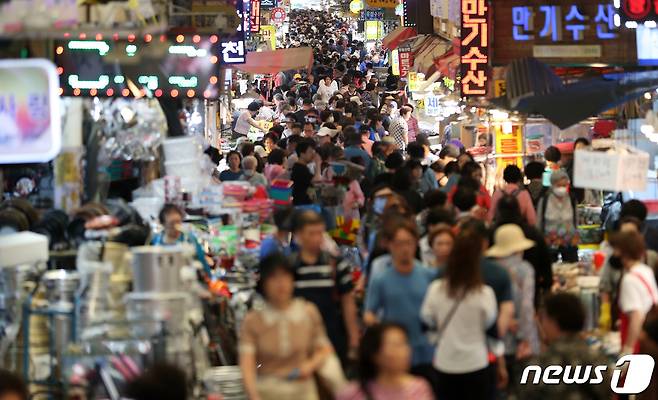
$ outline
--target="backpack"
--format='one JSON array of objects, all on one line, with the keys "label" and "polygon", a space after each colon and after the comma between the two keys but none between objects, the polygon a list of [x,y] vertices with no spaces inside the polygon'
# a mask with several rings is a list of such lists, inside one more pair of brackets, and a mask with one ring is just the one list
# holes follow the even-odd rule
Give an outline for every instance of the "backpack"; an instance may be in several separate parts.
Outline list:
[{"label": "backpack", "polygon": [[605,196],[604,201],[600,215],[600,217],[602,228],[607,231],[611,231],[615,222],[619,219],[620,214],[623,201],[623,196],[621,192],[616,193],[610,193]]},{"label": "backpack", "polygon": [[[527,190],[525,187],[520,186],[520,187],[509,193],[503,190],[503,194],[499,201],[506,199],[512,198],[517,199],[517,197],[522,191]],[[497,221],[499,216],[497,214],[497,209],[493,219],[493,221],[495,225]]]}]

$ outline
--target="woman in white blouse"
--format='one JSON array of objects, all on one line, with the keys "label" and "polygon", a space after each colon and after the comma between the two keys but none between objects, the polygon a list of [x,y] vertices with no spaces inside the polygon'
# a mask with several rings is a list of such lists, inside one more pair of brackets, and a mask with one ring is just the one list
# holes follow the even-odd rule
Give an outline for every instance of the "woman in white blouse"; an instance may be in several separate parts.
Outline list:
[{"label": "woman in white blouse", "polygon": [[495,323],[497,311],[496,299],[492,288],[483,283],[480,270],[483,244],[479,236],[466,232],[457,236],[442,279],[434,281],[428,290],[421,311],[422,319],[437,332],[437,346],[433,364],[438,372],[437,391],[438,397],[443,400],[476,400],[490,398],[493,392],[494,377],[486,370],[489,364],[485,331]]}]

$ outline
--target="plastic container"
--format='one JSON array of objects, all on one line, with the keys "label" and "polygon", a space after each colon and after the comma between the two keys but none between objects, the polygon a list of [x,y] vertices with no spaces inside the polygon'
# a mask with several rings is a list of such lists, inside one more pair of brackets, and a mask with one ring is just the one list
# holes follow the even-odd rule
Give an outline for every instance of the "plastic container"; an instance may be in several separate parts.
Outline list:
[{"label": "plastic container", "polygon": [[198,158],[194,159],[181,159],[177,161],[165,161],[165,170],[167,175],[177,176],[183,178],[198,179],[202,171],[200,163]]},{"label": "plastic container", "polygon": [[196,136],[187,136],[183,137],[179,137],[166,139],[163,143],[163,148],[165,156],[165,160],[168,162],[176,162],[191,159],[198,159],[200,154],[202,153],[202,147],[200,142]]}]

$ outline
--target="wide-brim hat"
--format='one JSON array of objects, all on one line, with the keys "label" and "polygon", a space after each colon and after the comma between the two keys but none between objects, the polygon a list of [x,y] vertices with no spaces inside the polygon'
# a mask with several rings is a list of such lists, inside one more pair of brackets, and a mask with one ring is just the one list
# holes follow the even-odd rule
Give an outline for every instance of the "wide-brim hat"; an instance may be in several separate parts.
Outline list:
[{"label": "wide-brim hat", "polygon": [[497,258],[501,258],[510,256],[518,252],[522,252],[535,246],[535,242],[526,238],[522,230],[518,225],[512,224],[506,224],[499,227],[494,234],[494,245],[486,251],[486,256]]}]

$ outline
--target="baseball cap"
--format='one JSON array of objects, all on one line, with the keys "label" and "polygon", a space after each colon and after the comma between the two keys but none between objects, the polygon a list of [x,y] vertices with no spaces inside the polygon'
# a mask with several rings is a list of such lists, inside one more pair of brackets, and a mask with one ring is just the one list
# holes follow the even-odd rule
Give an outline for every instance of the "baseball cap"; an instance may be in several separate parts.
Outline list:
[{"label": "baseball cap", "polygon": [[381,141],[383,144],[391,145],[395,145],[395,141],[393,137],[389,136],[386,136],[382,138]]}]

